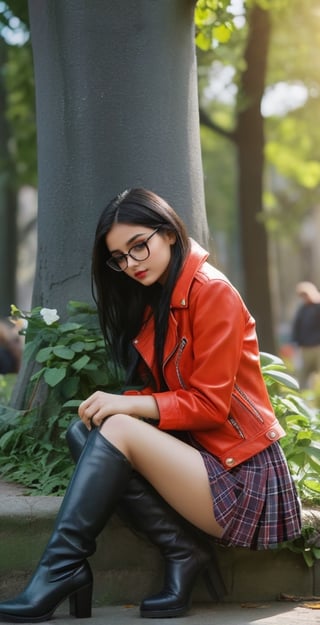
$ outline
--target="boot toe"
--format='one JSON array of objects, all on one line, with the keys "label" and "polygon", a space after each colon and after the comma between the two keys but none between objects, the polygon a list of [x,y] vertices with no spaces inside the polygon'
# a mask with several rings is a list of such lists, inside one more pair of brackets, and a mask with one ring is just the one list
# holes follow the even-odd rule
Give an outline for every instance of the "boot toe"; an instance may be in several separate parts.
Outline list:
[{"label": "boot toe", "polygon": [[191,605],[191,598],[188,596],[188,600],[184,600],[180,597],[172,593],[159,593],[148,598],[143,601],[140,606],[140,613],[141,617],[152,618],[166,618],[183,616],[189,609]]}]

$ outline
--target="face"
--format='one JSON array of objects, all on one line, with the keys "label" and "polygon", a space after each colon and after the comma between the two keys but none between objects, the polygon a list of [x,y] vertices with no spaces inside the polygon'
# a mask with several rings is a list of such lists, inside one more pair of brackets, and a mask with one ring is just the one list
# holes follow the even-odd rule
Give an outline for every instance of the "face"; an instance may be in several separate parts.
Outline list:
[{"label": "face", "polygon": [[[140,225],[134,225],[119,223],[113,225],[111,229],[105,238],[106,245],[111,255],[118,257],[121,254],[127,254],[130,249],[135,257],[135,250],[138,251],[137,256],[141,256],[141,251],[139,252],[139,245],[153,235],[147,242],[150,252],[150,256],[144,260],[136,260],[129,256],[126,257],[128,266],[124,271],[129,277],[137,281],[145,286],[149,286],[157,282],[164,283],[171,258],[171,247],[175,242],[176,239],[175,234],[160,230],[154,234],[155,229]],[[142,256],[147,255],[147,251],[145,248],[145,254],[142,252]]]}]

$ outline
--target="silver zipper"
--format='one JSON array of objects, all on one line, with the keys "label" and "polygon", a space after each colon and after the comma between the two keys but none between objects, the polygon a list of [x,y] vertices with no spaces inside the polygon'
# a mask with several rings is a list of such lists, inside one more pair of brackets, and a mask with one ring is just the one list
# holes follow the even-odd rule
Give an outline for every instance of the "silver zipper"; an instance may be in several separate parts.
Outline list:
[{"label": "silver zipper", "polygon": [[[239,394],[245,401],[248,406],[245,407],[248,408],[249,406],[254,417],[258,419],[261,423],[264,423],[264,420],[260,413],[253,402],[252,401],[240,387],[236,384],[235,383],[235,388],[236,390]],[[242,402],[241,401],[234,393],[233,396],[240,404]]]},{"label": "silver zipper", "polygon": [[179,364],[182,354],[183,351],[187,343],[187,339],[186,338],[182,338],[179,344],[175,346],[175,347],[169,355],[164,362],[162,367],[164,379],[166,379],[164,370],[166,365],[168,362],[174,355],[177,351],[177,355],[175,365],[176,373],[180,384],[183,389],[187,389],[179,369]]},{"label": "silver zipper", "polygon": [[187,338],[183,337],[180,342],[178,349],[177,356],[175,364],[176,372],[180,384],[183,389],[186,389],[186,386],[182,377],[181,373],[179,369],[179,366],[182,354],[186,345],[187,345]]},{"label": "silver zipper", "polygon": [[240,426],[236,420],[235,418],[230,415],[229,414],[228,420],[237,432],[242,439],[245,439],[245,436]]}]

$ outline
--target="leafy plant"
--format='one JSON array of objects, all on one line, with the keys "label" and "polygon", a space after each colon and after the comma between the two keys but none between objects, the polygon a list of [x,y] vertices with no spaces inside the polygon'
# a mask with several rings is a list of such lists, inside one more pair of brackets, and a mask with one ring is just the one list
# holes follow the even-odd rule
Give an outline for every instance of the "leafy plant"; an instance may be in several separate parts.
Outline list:
[{"label": "leafy plant", "polygon": [[315,518],[312,522],[305,522],[302,527],[301,536],[293,541],[287,542],[282,545],[282,548],[286,548],[295,553],[299,553],[303,556],[304,560],[308,567],[314,566],[315,561],[320,559],[320,526],[319,519]]},{"label": "leafy plant", "polygon": [[[281,359],[271,354],[261,353],[261,360],[262,370],[272,404],[278,419],[286,432],[286,436],[279,440],[285,455],[299,495],[306,508],[303,513],[307,512],[309,504],[315,506],[320,503],[320,417],[319,410],[308,404],[301,395],[297,381],[287,373],[286,367]],[[302,536],[290,542],[283,543],[279,548],[286,548],[297,553],[301,553],[307,565],[312,566],[316,560],[320,558],[320,520],[317,515],[309,514],[309,518],[303,518]]]},{"label": "leafy plant", "polygon": [[298,383],[292,376],[287,373],[286,367],[281,359],[273,355],[261,353],[261,360],[262,370],[272,404],[277,418],[286,432],[286,436],[280,441],[299,494],[302,500],[306,502],[320,503],[320,419],[319,410],[306,403],[300,392]]},{"label": "leafy plant", "polygon": [[98,389],[116,391],[121,385],[121,381],[108,357],[105,345],[99,326],[96,311],[85,303],[70,301],[67,308],[68,319],[61,323],[56,310],[35,307],[29,315],[12,306],[12,317],[24,320],[26,326],[24,330],[25,340],[24,362],[35,363],[36,369],[30,379],[25,400],[26,410],[18,411],[5,405],[0,406],[0,470],[3,476],[12,481],[16,481],[29,487],[31,493],[52,494],[61,494],[65,489],[73,469],[72,463],[65,443],[65,432],[70,422],[77,417],[77,409],[82,400]]}]

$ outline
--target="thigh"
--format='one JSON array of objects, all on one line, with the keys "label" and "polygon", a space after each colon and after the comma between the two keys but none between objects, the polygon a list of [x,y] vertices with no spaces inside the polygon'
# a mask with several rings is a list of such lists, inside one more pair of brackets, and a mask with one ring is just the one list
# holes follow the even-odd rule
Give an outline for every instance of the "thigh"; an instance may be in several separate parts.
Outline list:
[{"label": "thigh", "polygon": [[148,480],[167,502],[189,521],[204,531],[212,535],[220,537],[223,531],[216,521],[214,515],[213,505],[208,476],[202,457],[198,450],[165,432],[159,430],[155,427],[126,415],[115,415],[104,422],[100,433],[124,453],[134,468]]}]

